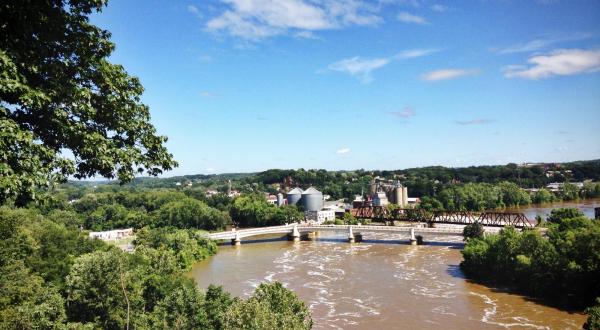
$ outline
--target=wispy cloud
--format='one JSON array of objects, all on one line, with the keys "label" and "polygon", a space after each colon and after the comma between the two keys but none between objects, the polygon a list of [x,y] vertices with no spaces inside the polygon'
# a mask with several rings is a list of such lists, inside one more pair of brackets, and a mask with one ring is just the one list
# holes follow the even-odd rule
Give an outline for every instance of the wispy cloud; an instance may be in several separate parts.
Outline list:
[{"label": "wispy cloud", "polygon": [[448,7],[444,5],[439,4],[435,4],[431,6],[430,9],[437,12],[443,12],[447,11]]},{"label": "wispy cloud", "polygon": [[344,155],[350,153],[351,149],[349,148],[341,148],[336,151],[336,154],[340,155]]},{"label": "wispy cloud", "polygon": [[390,63],[390,59],[385,58],[362,59],[359,57],[352,57],[354,58],[344,59],[339,61],[331,64],[328,66],[329,70],[347,73],[353,76],[358,76],[363,83],[370,83],[373,79],[371,75],[372,71],[381,68]]},{"label": "wispy cloud", "polygon": [[439,51],[441,50],[437,49],[411,49],[409,50],[405,50],[400,52],[392,57],[394,59],[405,59],[416,58],[426,56]]},{"label": "wispy cloud", "polygon": [[219,15],[209,20],[206,25],[207,30],[214,32],[223,31],[232,36],[252,41],[258,41],[269,37],[287,34],[292,31],[295,36],[299,33],[341,28],[349,26],[360,26],[377,25],[383,20],[373,12],[373,7],[361,1],[351,0],[332,0],[321,2],[315,2],[307,0],[220,0],[226,5],[227,9]]},{"label": "wispy cloud", "polygon": [[510,65],[503,68],[504,76],[510,78],[521,78],[535,80],[553,77],[596,72],[600,71],[600,49],[593,50],[573,49],[560,49],[552,52],[546,55],[535,55],[530,57],[527,61],[531,66],[517,65]]},{"label": "wispy cloud", "polygon": [[221,95],[215,92],[209,91],[202,91],[201,93],[200,91],[200,96],[206,98],[214,98],[219,96]]},{"label": "wispy cloud", "polygon": [[487,124],[495,122],[495,120],[491,119],[483,118],[479,118],[481,119],[463,120],[465,121],[457,120],[456,122],[457,124],[462,125],[478,125]]},{"label": "wispy cloud", "polygon": [[197,16],[201,16],[201,12],[200,11],[196,6],[192,5],[188,5],[187,7],[187,11]]},{"label": "wispy cloud", "polygon": [[497,53],[502,54],[508,54],[526,52],[531,52],[538,51],[553,45],[556,44],[565,42],[583,40],[592,37],[592,34],[588,33],[572,33],[574,34],[562,35],[557,35],[544,38],[540,38],[529,41],[524,43],[516,44],[507,47],[494,49]]},{"label": "wispy cloud", "polygon": [[424,17],[416,15],[411,14],[407,12],[400,12],[397,16],[398,20],[404,23],[412,24],[425,25],[429,24],[429,23]]},{"label": "wispy cloud", "polygon": [[390,57],[372,58],[362,58],[358,56],[338,61],[333,63],[328,66],[328,70],[346,73],[359,78],[364,83],[369,83],[373,81],[372,72],[385,66],[395,60],[400,60],[416,58],[426,56],[439,51],[436,49],[413,49],[402,51]]},{"label": "wispy cloud", "polygon": [[391,115],[404,119],[408,119],[416,115],[416,113],[412,107],[406,107],[399,111],[395,111],[389,112]]},{"label": "wispy cloud", "polygon": [[474,75],[479,73],[479,71],[475,69],[440,69],[442,70],[437,70],[425,73],[426,74],[421,75],[421,79],[425,81],[435,82],[436,81],[446,80],[458,78],[460,77]]}]

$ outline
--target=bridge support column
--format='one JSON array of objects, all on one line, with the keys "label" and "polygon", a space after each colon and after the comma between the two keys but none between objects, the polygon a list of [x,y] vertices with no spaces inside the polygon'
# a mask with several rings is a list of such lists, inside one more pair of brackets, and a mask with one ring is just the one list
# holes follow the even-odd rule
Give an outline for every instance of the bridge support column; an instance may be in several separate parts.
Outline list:
[{"label": "bridge support column", "polygon": [[292,232],[293,233],[288,234],[288,240],[296,242],[299,242],[301,237],[301,236],[298,230],[297,225],[294,225]]},{"label": "bridge support column", "polygon": [[411,228],[410,231],[410,245],[417,245],[417,238],[415,237],[414,228]]},{"label": "bridge support column", "polygon": [[241,237],[240,239],[239,234],[236,234],[235,238],[231,239],[231,244],[234,246],[240,246],[241,244]]}]

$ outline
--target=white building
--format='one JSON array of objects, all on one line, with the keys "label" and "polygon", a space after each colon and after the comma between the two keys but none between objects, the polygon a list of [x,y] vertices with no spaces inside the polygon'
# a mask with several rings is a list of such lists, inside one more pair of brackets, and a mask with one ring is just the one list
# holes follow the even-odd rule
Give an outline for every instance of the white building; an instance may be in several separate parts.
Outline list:
[{"label": "white building", "polygon": [[107,241],[108,240],[115,240],[124,238],[129,237],[133,235],[133,228],[129,228],[127,229],[119,229],[107,231],[94,232],[90,232],[89,234],[89,238],[96,238]]},{"label": "white building", "polygon": [[324,209],[326,210],[316,211],[306,211],[305,213],[305,217],[306,221],[310,222],[314,222],[318,224],[320,224],[326,221],[334,221],[335,219],[335,210],[330,210]]}]

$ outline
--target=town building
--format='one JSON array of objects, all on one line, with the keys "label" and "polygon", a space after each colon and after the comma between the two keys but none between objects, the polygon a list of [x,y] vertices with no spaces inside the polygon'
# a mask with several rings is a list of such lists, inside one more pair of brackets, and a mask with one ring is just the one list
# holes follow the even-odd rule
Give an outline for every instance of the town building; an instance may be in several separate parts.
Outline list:
[{"label": "town building", "polygon": [[89,238],[97,238],[105,241],[122,239],[128,237],[133,236],[133,228],[129,228],[127,229],[119,229],[107,231],[94,232],[90,232],[89,234]]}]

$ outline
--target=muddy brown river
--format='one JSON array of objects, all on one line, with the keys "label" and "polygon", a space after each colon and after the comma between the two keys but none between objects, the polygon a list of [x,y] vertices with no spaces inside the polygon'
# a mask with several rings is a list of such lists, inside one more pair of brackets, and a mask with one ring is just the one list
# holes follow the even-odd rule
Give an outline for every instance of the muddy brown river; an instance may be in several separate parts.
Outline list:
[{"label": "muddy brown river", "polygon": [[212,283],[222,285],[235,295],[248,296],[258,284],[264,281],[279,281],[299,295],[311,309],[314,322],[314,329],[498,329],[503,328],[526,329],[580,329],[586,318],[582,313],[571,313],[531,301],[521,296],[493,289],[467,281],[458,266],[461,260],[462,237],[446,237],[432,238],[428,245],[414,246],[406,244],[405,237],[397,237],[387,234],[365,234],[363,243],[348,244],[342,236],[322,234],[316,241],[305,241],[294,243],[268,236],[254,242],[246,242],[237,248],[227,245],[221,246],[217,255],[195,265],[191,273],[201,289]]}]

